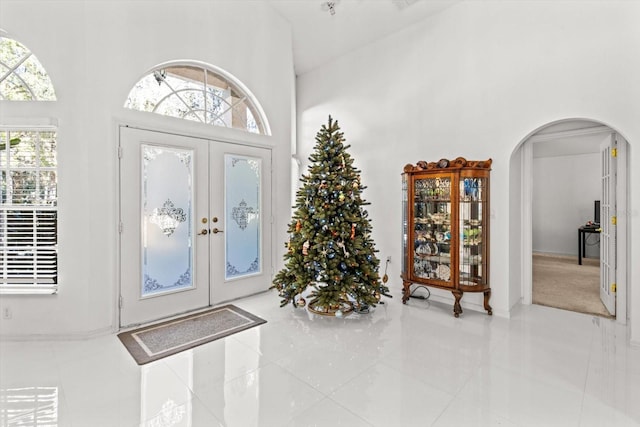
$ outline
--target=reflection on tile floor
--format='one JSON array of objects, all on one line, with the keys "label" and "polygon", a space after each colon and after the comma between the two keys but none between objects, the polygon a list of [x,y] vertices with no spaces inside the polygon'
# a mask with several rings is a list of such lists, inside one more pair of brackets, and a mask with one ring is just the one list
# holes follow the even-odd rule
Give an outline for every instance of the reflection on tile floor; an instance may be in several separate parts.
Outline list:
[{"label": "reflection on tile floor", "polygon": [[311,315],[305,309],[280,308],[278,295],[268,293],[233,302],[238,306],[267,320],[266,324],[143,366],[138,366],[114,334],[83,341],[0,342],[0,426],[114,427],[209,426],[247,427],[260,426],[543,426],[639,426],[640,418],[640,348],[628,345],[625,328],[610,320],[535,305],[518,307],[510,320],[467,310],[460,319],[453,318],[450,306],[416,299],[403,306],[399,298],[387,299],[370,314],[350,316],[342,319]]}]

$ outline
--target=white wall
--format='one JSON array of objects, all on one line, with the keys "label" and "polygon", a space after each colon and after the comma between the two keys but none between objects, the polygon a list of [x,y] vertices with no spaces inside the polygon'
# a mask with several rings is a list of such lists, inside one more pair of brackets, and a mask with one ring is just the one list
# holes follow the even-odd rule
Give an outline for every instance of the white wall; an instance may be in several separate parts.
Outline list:
[{"label": "white wall", "polygon": [[[556,254],[578,256],[578,244],[577,229],[588,221],[594,221],[594,201],[601,199],[600,156],[599,152],[572,156],[546,157],[538,157],[533,159],[532,237],[533,241],[533,251]],[[586,254],[590,257],[599,257],[598,234],[586,234]]]},{"label": "white wall", "polygon": [[2,296],[0,306],[11,306],[13,319],[0,322],[0,335],[5,336],[83,336],[112,330],[116,325],[116,296],[118,291],[117,222],[117,123],[160,127],[214,139],[243,140],[245,133],[125,110],[122,106],[132,85],[153,66],[171,60],[196,60],[215,65],[229,72],[245,84],[262,104],[272,128],[272,137],[254,138],[254,142],[274,147],[274,184],[277,242],[284,241],[290,206],[290,162],[294,83],[290,26],[263,2],[146,1],[66,0],[0,0],[0,28],[32,50],[49,73],[57,92],[58,101],[53,103],[0,103],[0,120],[17,122],[31,116],[57,118],[59,125],[59,294],[52,296]]},{"label": "white wall", "polygon": [[[363,195],[373,204],[368,208],[373,224],[373,236],[382,256],[391,255],[395,261],[390,267],[390,285],[395,296],[400,295],[401,217],[401,197],[400,174],[405,163],[461,156],[471,159],[494,158],[491,182],[491,265],[492,305],[497,315],[508,315],[514,303],[520,299],[520,285],[509,282],[519,276],[509,270],[518,267],[510,250],[511,233],[510,229],[512,198],[519,196],[519,189],[510,185],[511,155],[521,142],[542,126],[563,119],[583,118],[598,121],[620,132],[630,143],[631,165],[639,162],[640,126],[636,113],[640,110],[640,87],[636,83],[640,70],[640,28],[637,24],[640,14],[640,2],[603,2],[467,1],[456,5],[421,23],[342,57],[330,64],[298,77],[298,131],[302,159],[312,150],[314,135],[330,113],[340,122],[367,189]],[[631,257],[640,252],[640,200],[633,195],[640,186],[640,171],[631,169],[630,229]],[[640,290],[632,291],[630,308],[632,339],[640,343]],[[640,263],[631,266],[631,283],[640,284]],[[462,302],[480,304],[479,295],[465,295]]]}]

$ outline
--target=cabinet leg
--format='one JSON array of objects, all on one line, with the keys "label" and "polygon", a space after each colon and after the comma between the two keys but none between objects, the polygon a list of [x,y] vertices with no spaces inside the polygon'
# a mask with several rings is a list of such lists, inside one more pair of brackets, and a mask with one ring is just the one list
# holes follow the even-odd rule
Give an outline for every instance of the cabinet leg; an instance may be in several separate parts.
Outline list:
[{"label": "cabinet leg", "polygon": [[457,319],[462,312],[462,309],[460,303],[461,297],[462,299],[463,292],[458,290],[453,290],[452,292],[455,298],[454,307],[454,315]]},{"label": "cabinet leg", "polygon": [[403,290],[402,303],[406,305],[407,301],[410,297],[410,288],[411,282],[408,282],[403,280]]},{"label": "cabinet leg", "polygon": [[491,294],[491,290],[488,290],[484,291],[484,307],[488,314],[488,315],[492,315],[492,309],[490,305],[489,306],[489,301]]}]

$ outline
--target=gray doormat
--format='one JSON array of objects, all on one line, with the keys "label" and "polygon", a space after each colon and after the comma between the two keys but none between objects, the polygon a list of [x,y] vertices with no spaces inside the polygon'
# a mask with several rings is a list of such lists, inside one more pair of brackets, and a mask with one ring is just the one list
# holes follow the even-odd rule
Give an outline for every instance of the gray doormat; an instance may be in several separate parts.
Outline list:
[{"label": "gray doormat", "polygon": [[162,358],[230,335],[267,322],[266,321],[233,305],[227,305],[156,324],[117,334],[119,338],[136,361],[139,366]]}]

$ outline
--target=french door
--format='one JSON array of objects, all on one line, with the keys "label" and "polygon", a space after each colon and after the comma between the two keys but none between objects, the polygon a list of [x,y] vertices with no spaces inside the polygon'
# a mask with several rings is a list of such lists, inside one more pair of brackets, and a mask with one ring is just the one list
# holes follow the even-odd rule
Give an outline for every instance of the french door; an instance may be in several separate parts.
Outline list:
[{"label": "french door", "polygon": [[616,314],[616,239],[617,235],[616,191],[617,150],[615,134],[611,133],[600,145],[601,159],[601,194],[602,198],[600,208],[601,233],[600,238],[600,298],[611,316]]},{"label": "french door", "polygon": [[266,290],[270,286],[271,259],[271,151],[266,149],[131,128],[120,127],[120,326],[125,327],[157,320]]}]

